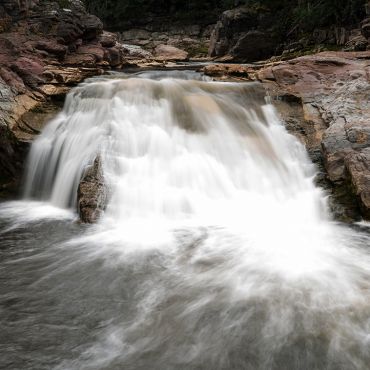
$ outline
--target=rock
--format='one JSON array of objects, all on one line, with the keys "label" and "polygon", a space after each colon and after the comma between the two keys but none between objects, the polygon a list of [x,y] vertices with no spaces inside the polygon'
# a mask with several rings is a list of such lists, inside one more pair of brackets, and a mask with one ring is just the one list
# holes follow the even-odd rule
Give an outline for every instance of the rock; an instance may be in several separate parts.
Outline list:
[{"label": "rock", "polygon": [[363,36],[368,39],[369,37],[370,39],[370,17],[369,17],[362,21],[361,26],[361,31]]},{"label": "rock", "polygon": [[34,45],[35,48],[39,50],[43,50],[49,53],[50,54],[57,56],[59,59],[63,59],[65,56],[67,52],[68,48],[65,46],[60,44],[55,41],[51,41],[39,40],[41,41],[37,41]]},{"label": "rock", "polygon": [[202,72],[206,75],[213,77],[216,77],[221,80],[228,80],[234,77],[238,77],[238,80],[245,79],[250,79],[250,75],[251,71],[255,72],[251,66],[235,64],[211,64],[207,65],[200,70]]},{"label": "rock", "polygon": [[369,45],[368,41],[364,36],[360,35],[356,36],[351,38],[351,36],[349,40],[345,45],[345,50],[348,51],[364,51],[366,50],[368,45]]},{"label": "rock", "polygon": [[81,19],[81,24],[83,28],[83,39],[86,40],[90,41],[98,38],[98,37],[103,31],[103,23],[97,16],[88,14],[82,18]]},{"label": "rock", "polygon": [[12,70],[18,74],[22,79],[25,84],[32,88],[34,88],[40,83],[44,81],[41,77],[44,69],[42,64],[38,61],[26,57],[22,57],[17,59],[11,66]]},{"label": "rock", "polygon": [[352,185],[356,194],[359,198],[360,204],[362,208],[363,214],[365,218],[370,219],[370,146],[364,149],[352,154],[345,157],[345,164],[350,176]]},{"label": "rock", "polygon": [[[208,55],[211,57],[222,57],[228,54],[234,62],[250,62],[268,58],[273,55],[278,41],[278,35],[271,29],[266,28],[272,15],[263,9],[257,10],[249,6],[241,6],[234,9],[224,12],[211,35],[210,46]],[[270,24],[274,24],[272,18]]]},{"label": "rock", "polygon": [[184,61],[188,59],[188,53],[185,51],[169,45],[168,45],[161,44],[156,47],[154,51],[154,55],[156,60],[165,61]]},{"label": "rock", "polygon": [[118,35],[110,32],[103,31],[103,32],[100,36],[99,40],[102,46],[105,47],[111,47],[115,46],[118,40]]},{"label": "rock", "polygon": [[123,45],[120,45],[122,50],[125,57],[127,57],[135,59],[149,59],[153,58],[153,54],[146,50],[145,50],[139,46],[135,45],[121,44]]},{"label": "rock", "polygon": [[121,65],[123,61],[122,52],[122,50],[118,47],[113,47],[108,49],[107,50],[107,59],[109,63],[112,67],[117,67]]},{"label": "rock", "polygon": [[368,152],[370,145],[370,107],[369,103],[370,89],[370,51],[363,52],[327,52],[295,59],[267,67],[257,72],[257,76],[264,81],[270,92],[270,96],[293,96],[300,100],[304,113],[302,128],[304,135],[312,138],[310,149],[321,153],[322,161],[326,171],[328,180],[333,185],[334,189],[351,184],[360,206],[363,217],[369,217],[368,191],[368,178],[370,174],[369,166],[365,166],[364,162],[369,161]]},{"label": "rock", "polygon": [[101,216],[106,206],[107,194],[106,187],[103,176],[101,159],[98,155],[92,165],[87,169],[80,182],[78,190],[78,208],[81,221],[85,223],[96,223]]}]

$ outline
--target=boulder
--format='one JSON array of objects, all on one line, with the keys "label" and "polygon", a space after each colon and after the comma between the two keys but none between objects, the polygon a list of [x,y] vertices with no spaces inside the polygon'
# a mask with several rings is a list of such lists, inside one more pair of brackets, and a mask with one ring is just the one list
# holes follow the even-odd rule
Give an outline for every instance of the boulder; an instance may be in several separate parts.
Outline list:
[{"label": "boulder", "polygon": [[188,58],[188,53],[185,51],[170,45],[161,44],[156,47],[154,51],[154,55],[156,60],[165,61],[186,61]]},{"label": "boulder", "polygon": [[107,193],[102,168],[101,157],[97,156],[92,165],[88,167],[80,182],[78,190],[78,209],[81,221],[85,223],[94,223],[98,221],[105,209],[107,198]]},{"label": "boulder", "polygon": [[224,12],[214,28],[211,37],[208,55],[212,57],[220,58],[226,55],[230,56],[229,60],[240,62],[250,62],[268,58],[274,54],[279,37],[268,25],[272,28],[273,22],[270,12],[262,8],[257,10],[249,6],[241,6],[234,9]]},{"label": "boulder", "polygon": [[121,44],[123,45],[120,45],[124,55],[126,58],[139,59],[149,59],[153,58],[153,54],[146,50],[145,50],[139,46],[135,45]]},{"label": "boulder", "polygon": [[109,32],[103,31],[99,38],[99,40],[102,46],[105,47],[111,47],[115,46],[118,40],[118,38],[117,34]]}]

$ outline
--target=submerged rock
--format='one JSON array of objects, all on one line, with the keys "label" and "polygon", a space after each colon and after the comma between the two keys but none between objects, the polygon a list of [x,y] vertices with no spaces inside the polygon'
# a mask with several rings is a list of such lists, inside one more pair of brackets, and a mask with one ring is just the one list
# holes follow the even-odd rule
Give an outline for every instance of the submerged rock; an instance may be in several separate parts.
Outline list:
[{"label": "submerged rock", "polygon": [[102,168],[101,157],[98,155],[92,165],[87,169],[80,182],[78,190],[78,210],[81,221],[85,223],[94,223],[98,221],[106,206],[107,193]]}]

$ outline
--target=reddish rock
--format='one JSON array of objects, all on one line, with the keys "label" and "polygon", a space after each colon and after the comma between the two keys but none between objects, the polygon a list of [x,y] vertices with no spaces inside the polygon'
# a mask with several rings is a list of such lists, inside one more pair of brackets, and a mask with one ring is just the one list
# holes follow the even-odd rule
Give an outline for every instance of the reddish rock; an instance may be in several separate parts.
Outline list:
[{"label": "reddish rock", "polygon": [[35,41],[34,47],[39,50],[43,50],[61,59],[63,59],[67,52],[68,48],[65,46],[60,44],[55,41],[49,41],[41,40],[36,42]]},{"label": "reddish rock", "polygon": [[188,59],[188,53],[185,51],[169,45],[168,45],[161,44],[156,47],[154,51],[154,55],[156,60],[165,61],[184,61]]}]

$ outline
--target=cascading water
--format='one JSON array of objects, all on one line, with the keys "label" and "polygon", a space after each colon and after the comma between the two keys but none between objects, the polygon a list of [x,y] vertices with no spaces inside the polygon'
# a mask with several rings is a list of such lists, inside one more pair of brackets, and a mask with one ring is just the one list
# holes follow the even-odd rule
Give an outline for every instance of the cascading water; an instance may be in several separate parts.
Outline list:
[{"label": "cascading water", "polygon": [[[365,232],[338,225],[330,220],[324,195],[313,183],[314,169],[300,143],[286,132],[272,106],[265,103],[263,88],[258,84],[215,83],[192,73],[183,72],[169,77],[157,72],[128,78],[99,78],[80,85],[68,95],[64,110],[46,128],[33,145],[29,159],[25,197],[44,201],[4,204],[0,209],[0,218],[8,246],[23,242],[22,254],[6,254],[0,280],[7,274],[14,276],[10,289],[1,288],[0,295],[7,303],[0,326],[4,328],[5,340],[13,342],[11,349],[4,345],[4,363],[11,368],[107,369],[368,369],[370,362],[370,278],[369,235]],[[98,155],[101,160],[105,184],[109,195],[106,209],[98,225],[87,227],[69,222],[72,214],[65,210],[76,207],[78,184],[87,166],[92,164]],[[27,328],[29,343],[21,337]]]}]

